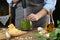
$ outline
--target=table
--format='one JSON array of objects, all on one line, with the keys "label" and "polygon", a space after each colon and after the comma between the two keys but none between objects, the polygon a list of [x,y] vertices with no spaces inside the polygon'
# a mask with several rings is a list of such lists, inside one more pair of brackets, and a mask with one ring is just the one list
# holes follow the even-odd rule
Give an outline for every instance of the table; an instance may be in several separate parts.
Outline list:
[{"label": "table", "polygon": [[10,40],[40,40],[34,35],[37,33],[38,33],[36,29],[28,31],[27,32],[29,33],[19,36],[15,37],[11,37]]},{"label": "table", "polygon": [[38,33],[36,29],[30,31],[29,30],[27,34],[15,37],[12,37],[11,40],[40,40],[34,35],[37,33]]}]

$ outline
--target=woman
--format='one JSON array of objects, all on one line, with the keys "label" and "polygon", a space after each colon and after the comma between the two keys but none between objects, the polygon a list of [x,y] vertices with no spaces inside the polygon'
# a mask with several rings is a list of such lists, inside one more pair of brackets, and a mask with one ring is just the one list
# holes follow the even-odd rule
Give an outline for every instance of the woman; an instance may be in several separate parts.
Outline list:
[{"label": "woman", "polygon": [[[47,13],[51,10],[53,12],[55,8],[56,2],[56,0],[26,0],[26,4],[27,8],[26,6],[27,19],[31,21],[32,21],[33,27],[37,27],[42,26],[40,27],[45,27],[45,24],[47,20],[48,22],[47,18],[48,20]],[[7,2],[8,2],[10,6],[14,7],[16,4],[15,15],[15,25],[18,29],[20,26],[21,19],[22,21],[24,18],[23,13],[24,15],[23,11],[24,12],[22,5],[22,4],[21,0],[7,0]],[[13,2],[13,6],[12,4]]]}]

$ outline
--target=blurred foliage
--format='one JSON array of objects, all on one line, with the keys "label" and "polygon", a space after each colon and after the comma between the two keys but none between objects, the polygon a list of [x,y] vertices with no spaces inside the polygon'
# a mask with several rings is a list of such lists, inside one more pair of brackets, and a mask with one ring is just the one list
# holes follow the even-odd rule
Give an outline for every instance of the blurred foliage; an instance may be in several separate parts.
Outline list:
[{"label": "blurred foliage", "polygon": [[34,35],[37,37],[41,39],[39,40],[60,40],[60,21],[58,19],[57,21],[58,26],[57,29],[56,27],[54,31],[50,33],[49,38],[43,38],[40,34]]},{"label": "blurred foliage", "polygon": [[60,28],[60,21],[58,20],[57,19],[58,28]]}]

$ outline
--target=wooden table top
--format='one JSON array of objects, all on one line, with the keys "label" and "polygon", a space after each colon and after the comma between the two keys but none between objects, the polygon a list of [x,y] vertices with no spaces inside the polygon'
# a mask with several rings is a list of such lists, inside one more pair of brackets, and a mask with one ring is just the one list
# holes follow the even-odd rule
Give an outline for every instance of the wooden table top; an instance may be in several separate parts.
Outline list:
[{"label": "wooden table top", "polygon": [[[34,35],[37,33],[38,33],[36,29],[30,31],[26,31],[29,33],[19,36],[15,37],[11,37],[10,40],[38,40],[38,38]],[[1,36],[0,35],[0,37],[1,37]]]}]

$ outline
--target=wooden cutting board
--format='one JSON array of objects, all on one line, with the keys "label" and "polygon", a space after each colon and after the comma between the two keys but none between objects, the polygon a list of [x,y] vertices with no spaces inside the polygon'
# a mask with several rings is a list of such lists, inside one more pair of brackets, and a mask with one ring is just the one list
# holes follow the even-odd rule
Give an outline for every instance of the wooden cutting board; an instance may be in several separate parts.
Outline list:
[{"label": "wooden cutting board", "polygon": [[3,28],[0,28],[0,29],[0,40],[5,39],[6,39],[5,31],[1,29]]}]

